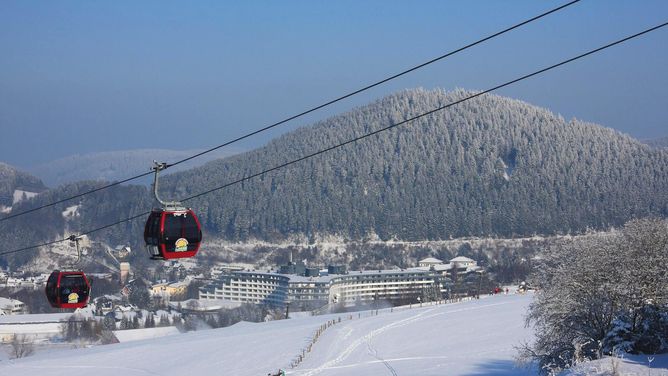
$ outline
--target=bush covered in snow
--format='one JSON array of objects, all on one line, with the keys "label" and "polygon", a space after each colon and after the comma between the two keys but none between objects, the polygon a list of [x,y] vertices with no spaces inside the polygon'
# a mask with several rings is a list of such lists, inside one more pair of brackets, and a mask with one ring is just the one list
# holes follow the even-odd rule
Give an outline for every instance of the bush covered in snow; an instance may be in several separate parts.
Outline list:
[{"label": "bush covered in snow", "polygon": [[532,282],[540,289],[527,315],[527,323],[536,329],[536,341],[522,349],[522,356],[537,360],[543,372],[548,373],[572,366],[583,361],[600,358],[603,354],[615,354],[621,352],[652,354],[668,352],[668,274],[665,269],[668,258],[668,222],[656,219],[645,219],[628,222],[621,231],[606,236],[588,238],[560,244],[547,250],[538,264]]}]

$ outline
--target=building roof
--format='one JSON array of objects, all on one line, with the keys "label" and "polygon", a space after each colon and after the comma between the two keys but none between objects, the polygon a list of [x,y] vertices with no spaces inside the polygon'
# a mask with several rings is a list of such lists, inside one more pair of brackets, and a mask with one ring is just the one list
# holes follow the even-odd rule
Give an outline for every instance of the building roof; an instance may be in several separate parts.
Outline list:
[{"label": "building roof", "polygon": [[0,318],[0,324],[18,324],[41,323],[57,323],[62,321],[66,321],[72,314],[71,312],[69,313],[36,314],[7,315]]},{"label": "building roof", "polygon": [[439,259],[433,257],[429,257],[419,261],[419,263],[431,263],[438,264],[443,263],[443,261]]},{"label": "building roof", "polygon": [[475,260],[469,258],[464,256],[459,256],[454,258],[449,262],[475,262]]},{"label": "building roof", "polygon": [[15,299],[0,297],[0,309],[3,308],[12,308],[17,304],[24,304],[20,301]]},{"label": "building roof", "polygon": [[419,270],[427,272],[434,270],[434,271],[441,272],[450,270],[453,268],[452,264],[437,264],[435,265],[418,267],[410,268],[410,270]]}]

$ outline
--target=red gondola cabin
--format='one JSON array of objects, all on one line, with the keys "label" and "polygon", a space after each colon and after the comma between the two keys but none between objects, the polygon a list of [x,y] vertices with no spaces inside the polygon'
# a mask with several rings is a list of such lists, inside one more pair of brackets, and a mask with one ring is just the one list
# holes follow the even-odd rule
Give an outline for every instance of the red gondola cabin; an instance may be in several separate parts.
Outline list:
[{"label": "red gondola cabin", "polygon": [[86,306],[89,299],[90,291],[90,285],[84,273],[79,271],[59,271],[57,270],[52,272],[47,281],[45,292],[49,303],[55,308],[62,308],[71,309],[82,308]]},{"label": "red gondola cabin", "polygon": [[168,259],[192,257],[196,254],[199,249],[202,238],[202,234],[200,224],[194,212],[190,209],[174,210],[154,209],[147,220],[144,233],[144,237],[147,249],[152,259]]}]

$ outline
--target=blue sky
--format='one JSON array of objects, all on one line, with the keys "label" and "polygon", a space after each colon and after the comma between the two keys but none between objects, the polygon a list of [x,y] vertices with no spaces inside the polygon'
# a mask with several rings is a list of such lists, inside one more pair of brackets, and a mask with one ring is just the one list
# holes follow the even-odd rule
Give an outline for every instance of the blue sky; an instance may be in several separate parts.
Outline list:
[{"label": "blue sky", "polygon": [[[192,149],[214,146],[456,48],[556,6],[567,1],[274,1],[254,2],[199,1],[187,2],[153,1],[1,1],[0,10],[0,161],[23,167],[72,154],[140,148]],[[398,90],[415,87],[484,89],[576,54],[668,20],[668,1],[583,1],[542,20],[341,103],[239,144],[243,149],[258,146],[281,133],[351,109]],[[668,27],[647,36],[498,92],[551,109],[563,115],[609,126],[639,138],[668,137],[668,42]]]}]

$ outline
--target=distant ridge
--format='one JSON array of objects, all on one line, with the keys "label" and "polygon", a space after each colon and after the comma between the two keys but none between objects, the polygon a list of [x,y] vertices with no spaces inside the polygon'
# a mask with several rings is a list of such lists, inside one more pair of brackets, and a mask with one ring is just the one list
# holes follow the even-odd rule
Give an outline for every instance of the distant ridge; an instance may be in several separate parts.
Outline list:
[{"label": "distant ridge", "polygon": [[[135,150],[126,150],[73,155],[27,168],[30,172],[44,180],[46,184],[52,187],[83,180],[106,181],[118,181],[150,170],[153,160],[169,162],[173,162],[201,152],[201,150],[137,149]],[[231,148],[210,153],[172,168],[169,173],[186,170],[216,159],[226,157],[238,153],[239,149]],[[143,181],[134,183],[145,184],[150,183],[150,178]]]},{"label": "distant ridge", "polygon": [[644,143],[655,148],[660,149],[664,149],[668,148],[668,136],[666,137],[658,138],[646,140],[643,140]]}]

